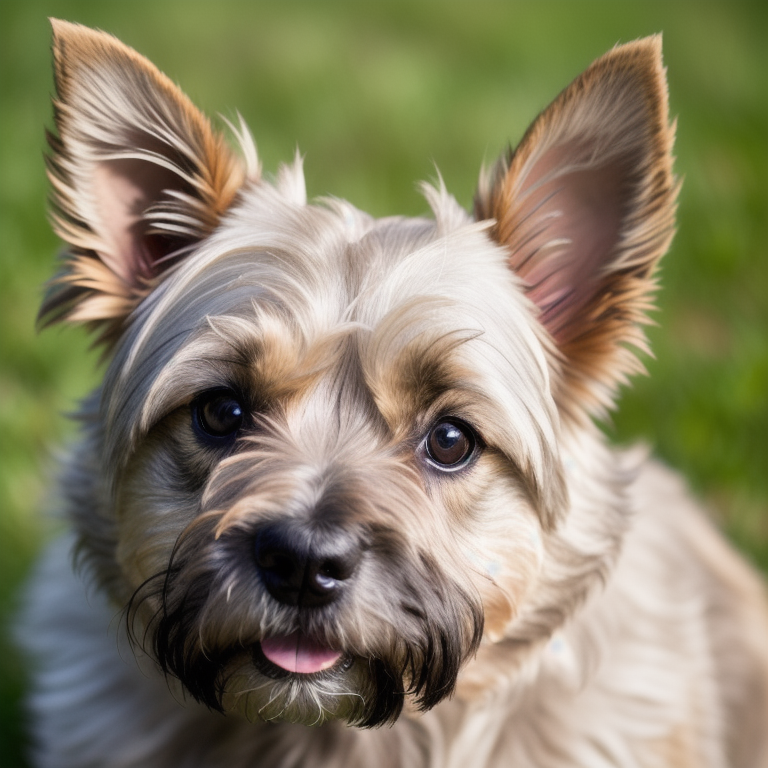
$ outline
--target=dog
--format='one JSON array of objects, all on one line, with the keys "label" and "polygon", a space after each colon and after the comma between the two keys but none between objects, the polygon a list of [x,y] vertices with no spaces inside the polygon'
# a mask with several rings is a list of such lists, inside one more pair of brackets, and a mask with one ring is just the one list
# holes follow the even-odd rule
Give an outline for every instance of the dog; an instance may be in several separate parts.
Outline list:
[{"label": "dog", "polygon": [[676,475],[638,449],[612,449],[596,425],[639,364],[659,260],[671,244],[678,187],[672,168],[673,137],[659,36],[619,45],[594,62],[536,118],[518,145],[482,174],[470,214],[438,183],[422,187],[431,217],[374,219],[338,198],[307,203],[300,156],[266,180],[245,123],[230,124],[237,152],[166,75],[109,34],[54,20],[55,131],[49,135],[53,226],[67,247],[41,307],[41,324],[68,322],[92,327],[107,359],[105,380],[81,408],[82,438],[62,471],[61,493],[72,533],[52,545],[34,576],[20,636],[35,665],[29,702],[36,765],[48,768],[323,767],[367,768],[754,767],[768,765],[768,615],[762,581],[719,536]]}]

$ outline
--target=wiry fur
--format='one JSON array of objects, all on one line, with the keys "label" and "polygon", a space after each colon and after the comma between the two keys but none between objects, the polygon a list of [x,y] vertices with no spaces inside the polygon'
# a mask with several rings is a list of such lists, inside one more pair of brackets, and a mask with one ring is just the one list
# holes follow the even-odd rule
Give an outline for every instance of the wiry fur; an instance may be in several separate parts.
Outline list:
[{"label": "wiry fur", "polygon": [[[671,239],[676,191],[659,39],[617,47],[589,68],[534,123],[517,149],[481,180],[473,219],[441,188],[423,187],[435,218],[376,220],[337,200],[307,204],[300,159],[265,182],[246,129],[241,127],[242,162],[176,87],[137,54],[105,34],[55,21],[58,136],[51,139],[55,227],[71,246],[42,309],[44,319],[92,323],[110,352],[104,385],[83,405],[84,438],[64,474],[63,491],[75,535],[51,548],[33,585],[21,638],[38,665],[30,704],[39,766],[228,766],[500,767],[633,766],[759,767],[768,764],[768,628],[762,584],[710,527],[674,475],[637,452],[615,452],[588,418],[610,406],[616,388],[638,365],[626,345],[645,348],[640,326],[655,286],[653,269]],[[317,549],[360,553],[338,599],[317,605],[276,600],[254,555],[255,540],[273,525]],[[306,674],[279,671],[263,654],[261,642],[295,633],[343,654],[331,668]],[[235,392],[245,415],[233,443],[205,442],[194,419],[201,392]],[[478,437],[469,463],[447,471],[429,455],[426,435],[446,417],[471,425]],[[73,546],[79,568],[73,574],[66,555]]]}]

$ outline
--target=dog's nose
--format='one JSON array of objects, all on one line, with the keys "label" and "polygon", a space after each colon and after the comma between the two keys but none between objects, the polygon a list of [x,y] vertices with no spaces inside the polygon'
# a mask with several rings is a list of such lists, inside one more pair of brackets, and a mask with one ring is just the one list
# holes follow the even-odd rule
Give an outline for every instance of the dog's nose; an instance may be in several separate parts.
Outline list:
[{"label": "dog's nose", "polygon": [[320,531],[286,523],[277,522],[262,527],[257,533],[255,539],[255,560],[260,577],[265,587],[275,599],[287,605],[307,607],[317,607],[329,604],[338,598],[354,573],[361,557],[362,550],[358,542],[343,532]]}]

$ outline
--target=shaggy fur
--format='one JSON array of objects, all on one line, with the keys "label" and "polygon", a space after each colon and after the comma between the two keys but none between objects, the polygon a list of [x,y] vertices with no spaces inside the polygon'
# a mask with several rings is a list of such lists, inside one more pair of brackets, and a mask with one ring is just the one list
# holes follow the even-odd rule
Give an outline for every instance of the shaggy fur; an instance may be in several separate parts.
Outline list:
[{"label": "shaggy fur", "polygon": [[442,768],[653,766],[711,768],[768,766],[768,624],[762,584],[711,527],[675,476],[638,451],[616,452],[591,421],[610,408],[618,386],[640,367],[630,348],[646,349],[641,328],[655,288],[654,269],[672,238],[676,192],[660,38],[620,45],[593,64],[537,118],[517,148],[482,176],[472,217],[441,187],[423,186],[433,219],[374,219],[339,200],[307,204],[299,158],[266,181],[246,127],[232,128],[242,151],[237,156],[182,93],[147,61],[109,35],[59,21],[53,23],[57,95],[49,167],[56,230],[69,246],[40,313],[45,322],[87,323],[96,331],[109,362],[104,384],[82,406],[83,438],[63,474],[63,494],[73,533],[50,548],[34,581],[21,637],[36,664],[31,704],[36,764],[47,768],[312,766]]}]

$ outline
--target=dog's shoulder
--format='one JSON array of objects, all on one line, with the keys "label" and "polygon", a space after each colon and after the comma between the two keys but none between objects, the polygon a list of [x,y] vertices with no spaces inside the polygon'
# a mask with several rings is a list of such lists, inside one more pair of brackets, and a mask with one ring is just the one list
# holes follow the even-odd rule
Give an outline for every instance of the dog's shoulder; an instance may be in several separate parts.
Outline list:
[{"label": "dog's shoulder", "polygon": [[768,754],[757,755],[764,741],[765,724],[761,715],[768,705],[768,618],[765,583],[759,574],[727,543],[717,526],[715,517],[695,499],[684,479],[657,460],[643,461],[631,490],[635,516],[613,583],[619,592],[644,596],[648,613],[656,611],[664,619],[655,623],[665,631],[661,644],[678,657],[678,670],[687,669],[687,705],[708,700],[715,703],[711,716],[712,733],[721,732],[732,756],[738,755],[737,765],[762,765],[768,763]]}]

